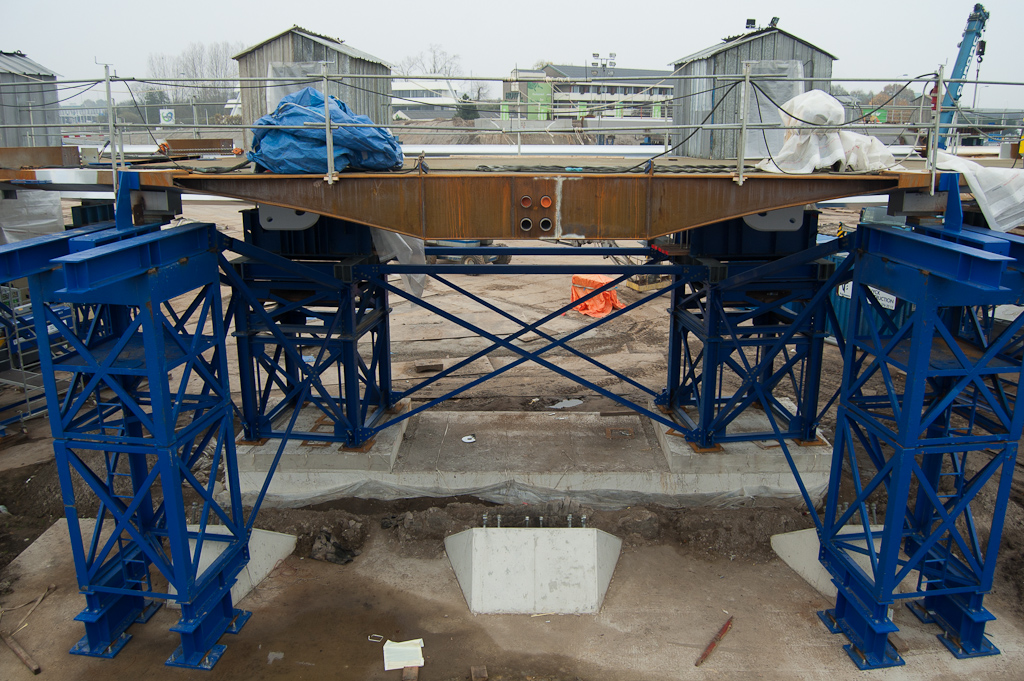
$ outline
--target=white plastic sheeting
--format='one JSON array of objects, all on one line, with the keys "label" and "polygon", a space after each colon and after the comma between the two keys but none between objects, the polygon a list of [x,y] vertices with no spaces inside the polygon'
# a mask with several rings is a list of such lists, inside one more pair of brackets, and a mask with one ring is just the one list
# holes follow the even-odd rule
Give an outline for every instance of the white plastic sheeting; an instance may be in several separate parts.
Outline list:
[{"label": "white plastic sheeting", "polygon": [[[751,64],[751,76],[756,77],[768,75],[781,76],[785,79],[773,79],[757,78],[756,82],[761,89],[750,87],[747,105],[747,120],[750,125],[762,123],[789,125],[782,120],[784,115],[773,102],[789,102],[804,91],[803,62],[796,60],[762,60]],[[777,129],[748,129],[745,148],[745,156],[752,158],[768,156],[770,149],[772,154],[776,154],[783,148],[786,138],[786,131]]]},{"label": "white plastic sheeting", "polygon": [[902,169],[887,148],[877,138],[839,129],[845,121],[845,111],[841,103],[830,95],[820,90],[811,90],[789,100],[782,105],[781,119],[784,126],[803,128],[786,130],[784,143],[781,150],[757,164],[756,168],[770,172],[793,174],[807,174],[819,169],[830,168],[838,163],[843,171],[870,171],[886,169]]},{"label": "white plastic sheeting", "polygon": [[268,66],[267,78],[292,78],[294,82],[273,81],[269,82],[266,91],[266,113],[274,112],[283,98],[288,95],[299,91],[311,85],[310,78],[320,76],[322,68],[319,62],[271,62]]},{"label": "white plastic sheeting", "polygon": [[[264,503],[266,508],[297,508],[347,498],[391,500],[426,497],[440,498],[467,495],[498,504],[541,504],[564,499],[569,497],[597,510],[614,510],[640,504],[652,503],[671,508],[703,507],[734,508],[764,505],[774,506],[785,505],[803,506],[803,499],[798,491],[766,485],[753,485],[722,492],[674,494],[654,491],[637,491],[622,489],[554,489],[512,479],[497,483],[474,486],[453,486],[439,478],[435,487],[404,485],[400,481],[375,479],[372,472],[366,472],[364,478],[340,483],[329,489],[322,488],[312,491],[300,485],[292,485],[278,489],[272,484]],[[243,504],[253,504],[258,494],[247,490],[247,481],[259,489],[266,474],[241,473]],[[809,496],[817,502],[824,498],[827,483],[808,485]],[[283,476],[279,470],[274,482]]]},{"label": "white plastic sheeting", "polygon": [[64,223],[59,193],[39,190],[20,190],[16,191],[16,198],[0,198],[0,244],[12,243],[46,234],[64,231]]},{"label": "white plastic sheeting", "polygon": [[961,173],[965,178],[974,197],[991,229],[1005,232],[1024,223],[1024,170],[986,167],[974,162],[939,151],[937,166],[939,170]]},{"label": "white plastic sheeting", "polygon": [[[422,239],[406,236],[378,228],[371,228],[371,236],[380,261],[385,262],[391,259],[396,259],[401,264],[425,264],[425,256],[424,243]],[[421,297],[424,289],[425,281],[425,274],[402,274],[403,278],[412,294],[417,297]]]}]

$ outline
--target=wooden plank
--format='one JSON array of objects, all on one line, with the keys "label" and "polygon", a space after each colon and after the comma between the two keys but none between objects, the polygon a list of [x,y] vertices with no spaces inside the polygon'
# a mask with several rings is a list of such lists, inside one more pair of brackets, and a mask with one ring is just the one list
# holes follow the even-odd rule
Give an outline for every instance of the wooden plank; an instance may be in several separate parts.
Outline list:
[{"label": "wooden plank", "polygon": [[41,670],[40,666],[33,659],[10,635],[0,632],[0,637],[11,650],[34,675],[38,675]]}]

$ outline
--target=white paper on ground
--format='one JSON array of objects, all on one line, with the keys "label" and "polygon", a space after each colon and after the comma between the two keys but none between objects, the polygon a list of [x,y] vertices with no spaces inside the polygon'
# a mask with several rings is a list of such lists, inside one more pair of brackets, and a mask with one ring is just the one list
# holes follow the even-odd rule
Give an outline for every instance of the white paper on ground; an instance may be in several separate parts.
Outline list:
[{"label": "white paper on ground", "polygon": [[422,654],[423,642],[422,638],[401,642],[394,642],[388,639],[383,646],[384,664],[385,671],[401,669],[408,667],[424,667],[424,659]]}]

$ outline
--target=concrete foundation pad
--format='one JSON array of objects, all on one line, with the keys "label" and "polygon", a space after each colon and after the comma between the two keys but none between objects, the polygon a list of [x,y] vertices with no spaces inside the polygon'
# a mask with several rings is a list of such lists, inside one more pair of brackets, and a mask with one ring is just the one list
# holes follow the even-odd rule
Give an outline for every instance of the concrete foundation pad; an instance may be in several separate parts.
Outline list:
[{"label": "concrete foundation pad", "polygon": [[445,538],[445,548],[470,610],[475,614],[571,614],[594,613],[599,611],[617,562],[622,543],[620,539],[600,530],[589,528],[474,528]]},{"label": "concrete foundation pad", "polygon": [[[269,575],[278,564],[293,552],[296,542],[295,536],[264,530],[253,530],[249,543],[250,557],[248,564],[242,569],[232,590],[232,601],[236,604]],[[53,569],[64,563],[71,563],[71,550],[67,522],[63,519],[57,521],[10,564],[10,574],[17,578]],[[224,543],[211,541],[205,543],[200,559],[199,567],[200,575],[223,551]],[[79,523],[80,531],[87,540],[91,535],[96,523],[95,519],[81,519]],[[208,526],[208,533],[226,534],[227,530],[222,526]],[[112,523],[108,523],[100,537],[101,542],[108,538],[112,529]],[[179,603],[167,598],[166,603],[171,608],[180,608]],[[198,531],[198,525],[189,525],[189,531]],[[194,553],[195,541],[190,539],[190,550]],[[176,593],[171,586],[170,593]]]},{"label": "concrete foundation pad", "polygon": [[[265,530],[253,529],[249,541],[249,562],[242,569],[231,589],[232,603],[236,604],[269,575],[276,566],[293,552],[297,540],[296,536]],[[204,543],[199,562],[198,571],[200,575],[223,553],[224,543],[216,541],[208,541]],[[211,534],[228,534],[227,528],[220,526],[207,526],[207,532]],[[180,604],[170,598],[167,602],[168,607],[180,609]],[[194,555],[196,543],[194,539],[189,539],[190,552]],[[199,525],[189,525],[189,531],[198,531]],[[169,593],[177,593],[172,585]]]},{"label": "concrete foundation pad", "polygon": [[[449,412],[428,410],[378,435],[376,446],[392,447],[393,437],[400,440],[393,468],[353,470],[340,451],[290,442],[267,492],[267,506],[295,507],[349,497],[386,499],[470,495],[499,503],[541,502],[572,497],[595,508],[613,509],[641,503],[655,503],[670,506],[741,506],[753,504],[802,504],[798,488],[777,442],[764,447],[754,443],[729,444],[723,453],[700,455],[666,457],[661,440],[678,441],[690,451],[683,438],[660,435],[650,420],[637,414],[604,416],[597,412],[569,411],[534,412]],[[271,440],[260,447],[239,447],[239,478],[244,500],[250,503],[261,488],[278,443]],[[818,500],[826,489],[831,450],[828,446],[792,447],[811,495]]]},{"label": "concrete foundation pad", "polygon": [[[382,431],[375,436],[366,451],[356,451],[344,448],[340,443],[311,441],[298,438],[288,440],[278,465],[278,472],[298,470],[304,471],[311,470],[339,471],[348,470],[371,471],[392,471],[409,421],[404,420]],[[254,445],[238,443],[236,447],[239,471],[267,471],[275,459],[281,440],[271,439],[263,444]],[[296,420],[295,430],[307,432],[317,432],[323,413],[314,407],[305,407]],[[409,408],[410,400],[406,399],[397,404],[394,412],[399,413]],[[285,428],[291,415],[286,413],[275,426]]]},{"label": "concrete foundation pad", "polygon": [[[816,529],[812,528],[771,536],[771,545],[776,554],[811,586],[821,594],[834,601],[837,595],[837,587],[833,584],[831,576],[819,560],[820,545]],[[913,570],[901,583],[897,590],[902,593],[908,593],[914,590],[916,584],[918,572]],[[870,575],[870,560],[867,555],[856,554],[853,559]],[[843,529],[840,534],[863,531],[862,525],[851,525]],[[883,525],[871,525],[872,532],[881,532]],[[880,548],[881,538],[875,539],[876,549]]]},{"label": "concrete foundation pad", "polygon": [[[774,489],[772,496],[799,496],[799,489],[781,446],[777,440],[768,440],[722,443],[717,451],[705,452],[699,451],[676,430],[657,422],[652,422],[671,473],[703,476],[715,479],[719,489]],[[815,502],[822,498],[828,483],[833,447],[819,434],[820,444],[801,444],[794,440],[786,440],[786,445],[804,483]],[[732,433],[771,431],[771,425],[761,410],[749,409],[735,420]]]}]

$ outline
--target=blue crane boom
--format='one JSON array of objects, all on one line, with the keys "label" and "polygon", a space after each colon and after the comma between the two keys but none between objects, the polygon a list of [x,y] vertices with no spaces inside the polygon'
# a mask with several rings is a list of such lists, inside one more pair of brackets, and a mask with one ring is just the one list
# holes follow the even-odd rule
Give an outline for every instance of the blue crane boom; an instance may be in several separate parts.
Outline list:
[{"label": "blue crane boom", "polygon": [[[976,45],[985,29],[986,23],[990,15],[984,8],[982,4],[977,3],[969,17],[960,46],[959,52],[950,77],[950,81],[962,81],[968,71],[972,57],[975,53]],[[941,125],[938,146],[943,149],[947,147],[948,126],[952,124],[955,111],[955,105],[960,99],[963,88],[963,82],[950,82],[943,98],[940,119]]]}]

